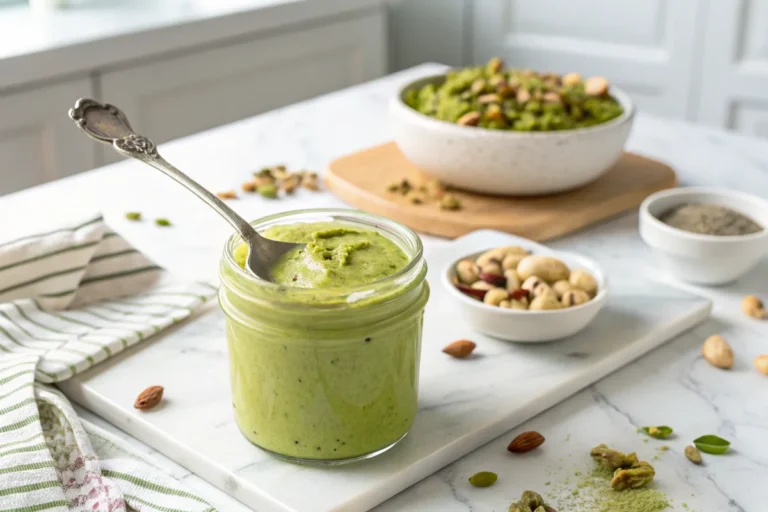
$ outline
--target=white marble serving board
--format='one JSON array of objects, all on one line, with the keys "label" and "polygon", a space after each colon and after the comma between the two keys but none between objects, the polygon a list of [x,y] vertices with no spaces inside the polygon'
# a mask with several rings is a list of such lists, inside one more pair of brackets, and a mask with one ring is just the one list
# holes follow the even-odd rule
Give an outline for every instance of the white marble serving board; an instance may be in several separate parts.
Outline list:
[{"label": "white marble serving board", "polygon": [[[456,305],[442,292],[439,274],[446,264],[467,253],[508,243],[508,234],[482,230],[466,236],[428,256],[432,294],[426,313],[422,354],[419,413],[410,435],[390,452],[367,462],[335,468],[309,468],[278,461],[247,442],[236,429],[231,409],[226,346],[222,314],[212,304],[204,314],[73,379],[59,385],[70,398],[193,471],[258,512],[354,512],[368,510],[407,487],[649,351],[708,317],[711,302],[635,276],[610,276],[611,290],[608,304],[588,328],[572,338],[553,343],[533,345],[514,344],[478,335],[457,320]],[[131,406],[139,391],[152,384],[165,385],[165,402],[155,410],[141,413]],[[453,360],[440,351],[445,344],[461,337],[477,341],[476,358]]]}]

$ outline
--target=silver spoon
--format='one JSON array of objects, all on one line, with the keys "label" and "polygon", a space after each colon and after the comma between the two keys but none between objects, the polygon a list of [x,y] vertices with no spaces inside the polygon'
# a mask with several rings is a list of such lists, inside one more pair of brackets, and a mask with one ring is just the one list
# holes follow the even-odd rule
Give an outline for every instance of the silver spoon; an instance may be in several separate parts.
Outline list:
[{"label": "silver spoon", "polygon": [[158,154],[155,144],[145,137],[135,133],[131,127],[125,114],[117,108],[108,104],[102,104],[91,99],[81,99],[76,100],[75,107],[69,110],[69,115],[88,136],[100,142],[110,144],[121,155],[134,158],[161,171],[191,191],[216,211],[231,224],[250,249],[245,266],[256,275],[264,279],[269,279],[269,271],[273,264],[286,252],[305,246],[305,244],[286,243],[268,239],[260,235],[250,224],[214,195],[169,163]]}]

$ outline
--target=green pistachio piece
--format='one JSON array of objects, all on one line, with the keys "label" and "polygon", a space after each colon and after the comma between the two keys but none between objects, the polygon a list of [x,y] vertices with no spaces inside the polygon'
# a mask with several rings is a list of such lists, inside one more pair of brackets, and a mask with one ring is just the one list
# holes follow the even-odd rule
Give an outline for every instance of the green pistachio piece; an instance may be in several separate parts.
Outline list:
[{"label": "green pistachio piece", "polygon": [[272,199],[277,198],[278,194],[278,190],[276,185],[271,183],[266,183],[258,187],[257,192],[263,197]]},{"label": "green pistachio piece", "polygon": [[715,435],[706,435],[698,438],[693,441],[694,445],[699,451],[711,454],[722,454],[729,450],[730,442]]},{"label": "green pistachio piece", "polygon": [[125,216],[127,220],[136,221],[140,221],[142,217],[141,213],[139,212],[126,212]]},{"label": "green pistachio piece", "polygon": [[610,486],[617,491],[642,487],[650,483],[655,476],[655,472],[652,466],[646,462],[638,461],[633,467],[626,469],[621,468],[616,470],[610,483]]},{"label": "green pistachio piece", "polygon": [[469,483],[476,487],[488,487],[494,484],[498,478],[496,474],[492,472],[479,472],[469,477]]},{"label": "green pistachio piece", "polygon": [[155,220],[155,224],[159,226],[166,227],[171,226],[171,222],[168,219],[164,218],[158,218],[156,219]]},{"label": "green pistachio piece", "polygon": [[647,426],[639,429],[652,437],[659,439],[666,439],[672,435],[673,431],[672,427],[666,426]]}]

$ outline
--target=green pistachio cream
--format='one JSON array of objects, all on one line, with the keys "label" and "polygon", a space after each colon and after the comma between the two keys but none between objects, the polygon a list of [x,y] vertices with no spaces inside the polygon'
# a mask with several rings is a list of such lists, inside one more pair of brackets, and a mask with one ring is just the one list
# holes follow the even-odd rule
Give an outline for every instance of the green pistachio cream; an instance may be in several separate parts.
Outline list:
[{"label": "green pistachio cream", "polygon": [[233,402],[237,424],[247,440],[273,453],[297,461],[331,463],[368,457],[393,445],[409,431],[417,411],[418,370],[423,312],[429,293],[425,280],[426,264],[414,260],[385,230],[336,221],[277,224],[262,231],[262,235],[275,240],[306,243],[306,247],[285,254],[271,269],[271,282],[261,281],[244,270],[248,249],[244,244],[235,245],[232,255],[236,265],[222,265],[222,307],[227,315],[227,335],[230,353]]}]

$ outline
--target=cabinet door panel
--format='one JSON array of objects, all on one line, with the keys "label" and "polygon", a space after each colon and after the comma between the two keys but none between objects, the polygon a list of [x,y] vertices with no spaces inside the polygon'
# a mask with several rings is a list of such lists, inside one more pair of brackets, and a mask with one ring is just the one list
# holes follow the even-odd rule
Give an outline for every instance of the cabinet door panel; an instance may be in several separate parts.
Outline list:
[{"label": "cabinet door panel", "polygon": [[95,157],[96,151],[95,143],[82,134],[68,117],[67,112],[79,97],[88,97],[92,95],[92,85],[90,80],[82,79],[0,96],[0,196],[92,168],[96,165]]},{"label": "cabinet door panel", "polygon": [[[125,111],[135,129],[160,143],[251,116],[298,101],[372,79],[383,74],[385,65],[384,22],[382,13],[351,20],[232,45],[107,73],[102,76],[103,100],[118,106]],[[104,161],[115,161],[121,158],[108,148],[104,148]]]},{"label": "cabinet door panel", "polygon": [[587,75],[603,75],[630,94],[641,110],[659,115],[687,118],[694,106],[689,98],[698,51],[697,17],[703,6],[703,0],[627,0],[619,2],[612,0],[586,0],[575,2],[556,0],[484,0],[473,3],[473,59],[479,63],[495,55],[503,56],[510,66],[564,73],[574,71]]},{"label": "cabinet door panel", "polygon": [[727,2],[710,2],[705,29],[706,33],[701,78],[701,93],[698,120],[718,127],[731,128],[746,134],[768,137],[768,3],[763,0],[734,0]]}]

